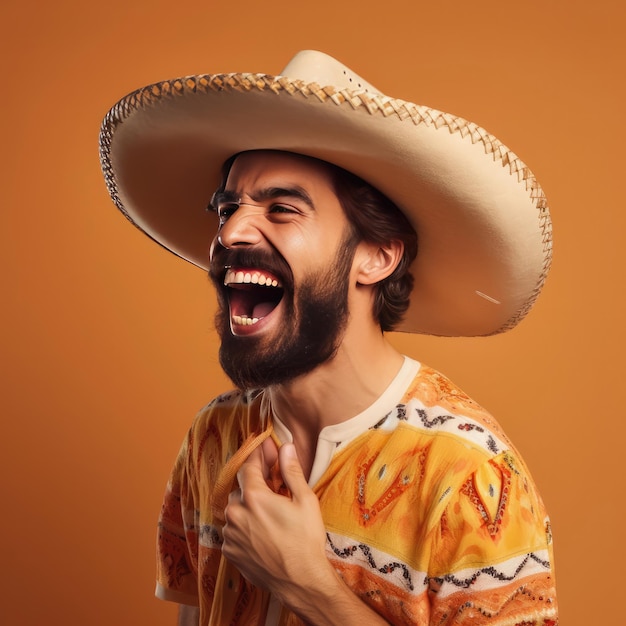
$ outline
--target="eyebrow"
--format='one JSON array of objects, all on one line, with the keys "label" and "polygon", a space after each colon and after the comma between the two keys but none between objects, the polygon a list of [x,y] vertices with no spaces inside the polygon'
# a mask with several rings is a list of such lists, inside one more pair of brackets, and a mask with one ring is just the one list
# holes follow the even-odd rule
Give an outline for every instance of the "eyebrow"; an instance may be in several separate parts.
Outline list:
[{"label": "eyebrow", "polygon": [[221,190],[214,193],[210,201],[209,205],[211,209],[216,211],[219,204],[224,203],[239,203],[240,197],[236,192],[227,190]]},{"label": "eyebrow", "polygon": [[304,188],[297,185],[286,187],[268,187],[251,193],[250,196],[255,202],[261,202],[265,200],[269,200],[283,197],[297,199],[302,201],[313,210],[315,209],[313,202],[311,198]]},{"label": "eyebrow", "polygon": [[[288,198],[297,199],[305,203],[312,211],[316,209],[310,196],[305,189],[297,185],[285,187],[279,186],[269,187],[254,191],[249,194],[252,200],[256,202],[261,202],[278,198]],[[233,190],[223,190],[215,193],[211,201],[211,206],[214,207],[220,203],[229,202],[240,203],[241,197],[238,193]]]}]

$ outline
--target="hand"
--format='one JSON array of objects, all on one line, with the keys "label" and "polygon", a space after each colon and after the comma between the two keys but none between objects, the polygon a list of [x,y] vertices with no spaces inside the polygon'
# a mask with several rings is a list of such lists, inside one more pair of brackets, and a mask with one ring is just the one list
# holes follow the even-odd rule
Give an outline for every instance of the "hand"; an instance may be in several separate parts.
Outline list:
[{"label": "hand", "polygon": [[[325,556],[326,534],[317,497],[309,487],[305,479],[293,444],[284,444],[278,452],[272,440],[267,438],[249,457],[237,473],[240,489],[231,492],[225,512],[226,524],[223,529],[223,553],[251,583],[267,590],[309,625],[328,626],[363,623],[369,626],[386,625],[386,621],[365,604],[346,586]],[[267,481],[277,458],[283,479],[291,493],[291,497],[277,494],[270,489]]]},{"label": "hand", "polygon": [[[316,584],[324,585],[328,577],[336,576],[325,555],[326,535],[317,498],[306,482],[293,444],[284,444],[278,452],[272,439],[267,439],[248,458],[238,472],[239,489],[231,493],[225,512],[226,524],[223,529],[223,553],[239,570],[243,576],[255,585],[268,590],[289,606],[300,602],[309,589]],[[266,482],[271,468],[277,459],[284,482],[291,492],[291,498],[274,493]]]}]

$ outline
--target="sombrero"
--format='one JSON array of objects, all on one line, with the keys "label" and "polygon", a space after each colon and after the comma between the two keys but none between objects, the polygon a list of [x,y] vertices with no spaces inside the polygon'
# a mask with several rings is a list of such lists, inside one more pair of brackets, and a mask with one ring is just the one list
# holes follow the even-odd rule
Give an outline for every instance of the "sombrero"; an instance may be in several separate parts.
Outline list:
[{"label": "sombrero", "polygon": [[409,309],[398,330],[446,336],[474,336],[500,333],[513,327],[526,315],[542,288],[551,260],[551,224],[545,195],[527,166],[494,136],[462,118],[385,95],[336,60],[318,51],[299,52],[279,76],[245,73],[197,75],[152,84],[129,94],[112,107],[103,121],[100,137],[101,164],[108,189],[115,204],[134,225],[173,253],[202,268],[208,268],[208,249],[217,227],[216,217],[205,209],[219,181],[222,163],[234,153],[258,149],[275,149],[311,156],[337,165],[363,178],[390,198],[406,214],[418,233],[419,251],[411,270],[416,280]]}]

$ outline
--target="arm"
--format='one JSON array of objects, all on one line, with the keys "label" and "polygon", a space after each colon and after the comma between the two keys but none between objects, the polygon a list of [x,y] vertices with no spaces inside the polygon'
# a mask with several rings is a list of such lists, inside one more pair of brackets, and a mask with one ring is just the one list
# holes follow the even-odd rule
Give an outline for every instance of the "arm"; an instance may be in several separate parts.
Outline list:
[{"label": "arm", "polygon": [[306,482],[292,444],[283,445],[278,454],[282,476],[291,493],[291,498],[276,494],[267,485],[265,481],[270,465],[264,458],[277,455],[269,449],[274,444],[269,440],[255,450],[240,470],[238,477],[241,489],[232,493],[225,513],[227,522],[223,530],[223,553],[250,582],[269,591],[306,623],[318,626],[344,626],[348,624],[365,623],[372,626],[388,624],[380,616],[366,605],[345,585],[328,560],[325,554],[326,535],[317,498]]},{"label": "arm", "polygon": [[199,626],[199,608],[194,606],[180,605],[179,608],[177,626]]},{"label": "arm", "polygon": [[313,588],[309,587],[297,589],[281,599],[307,626],[344,626],[348,624],[366,624],[370,626],[388,626],[388,622],[356,596],[340,578],[338,574],[331,568],[323,579],[320,574],[320,585]]},{"label": "arm", "polygon": [[[188,542],[187,532],[190,530],[195,538],[195,527],[187,527],[185,519],[193,519],[193,503],[190,499],[191,488],[189,488],[186,467],[188,463],[188,436],[182,445],[177,459],[170,476],[164,496],[158,522],[156,560],[156,583],[155,595],[159,599],[176,603],[181,607],[180,614],[185,615],[185,607],[192,609],[199,603],[196,560],[194,556],[194,546]],[[180,617],[179,624],[186,624]]]}]

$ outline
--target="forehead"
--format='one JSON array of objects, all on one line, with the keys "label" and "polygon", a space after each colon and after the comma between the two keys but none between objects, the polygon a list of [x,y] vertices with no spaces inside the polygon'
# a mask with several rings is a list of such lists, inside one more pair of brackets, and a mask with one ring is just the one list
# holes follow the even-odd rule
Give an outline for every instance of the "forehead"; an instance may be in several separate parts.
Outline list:
[{"label": "forehead", "polygon": [[334,185],[332,173],[332,166],[322,161],[301,155],[285,152],[260,150],[243,153],[237,156],[229,172],[226,184],[226,189],[243,193],[249,193],[259,188],[281,186],[300,186],[313,194],[317,193],[334,193]]}]

